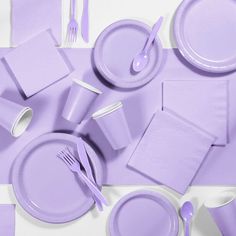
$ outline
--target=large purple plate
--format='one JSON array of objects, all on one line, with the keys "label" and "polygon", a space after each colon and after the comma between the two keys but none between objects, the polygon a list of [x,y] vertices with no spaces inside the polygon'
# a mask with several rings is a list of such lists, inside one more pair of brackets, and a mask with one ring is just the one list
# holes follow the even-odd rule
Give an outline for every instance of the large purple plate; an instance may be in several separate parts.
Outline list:
[{"label": "large purple plate", "polygon": [[[92,206],[94,202],[91,196],[91,192],[80,181],[56,155],[61,150],[66,146],[68,146],[76,150],[76,145],[77,137],[68,134],[58,133],[49,133],[41,136],[37,138],[24,148],[17,158],[13,168],[12,177],[12,183],[16,197],[21,206],[30,214],[34,217],[40,220],[51,223],[64,223],[75,219],[86,213]],[[96,154],[90,146],[86,142],[85,145],[89,154],[91,163],[98,185],[101,186],[102,180],[102,166]]]},{"label": "large purple plate", "polygon": [[206,71],[219,73],[232,71],[236,69],[236,16],[236,1],[232,0],[184,0],[177,10],[175,18],[174,30],[177,46],[184,57],[192,64],[201,69]]},{"label": "large purple plate", "polygon": [[172,204],[162,195],[156,192],[150,191],[137,191],[129,194],[119,201],[112,211],[111,215],[109,219],[109,229],[111,236],[129,236],[133,235],[138,236],[176,236],[178,233],[179,225],[178,216],[176,211]]},{"label": "large purple plate", "polygon": [[157,37],[150,51],[150,56],[149,63],[143,71],[139,73],[134,73],[131,66],[134,58],[137,54],[141,52],[150,33],[151,29],[150,27],[143,23],[135,20],[121,20],[109,26],[101,33],[96,42],[94,50],[94,60],[96,67],[102,76],[110,83],[118,87],[125,88],[136,88],[144,85],[153,79],[159,71],[162,60],[162,47],[159,38]]}]

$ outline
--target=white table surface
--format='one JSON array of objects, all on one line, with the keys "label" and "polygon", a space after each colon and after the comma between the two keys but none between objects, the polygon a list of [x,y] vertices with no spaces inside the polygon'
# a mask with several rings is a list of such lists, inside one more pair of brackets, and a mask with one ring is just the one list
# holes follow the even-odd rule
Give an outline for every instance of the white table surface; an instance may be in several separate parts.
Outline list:
[{"label": "white table surface", "polygon": [[[130,192],[141,189],[151,189],[155,191],[159,191],[171,198],[176,206],[181,205],[184,200],[193,200],[196,213],[193,220],[191,231],[193,236],[219,236],[221,235],[213,221],[207,212],[202,206],[205,199],[210,196],[216,194],[221,191],[228,190],[236,191],[236,187],[194,187],[190,188],[187,194],[182,197],[175,193],[160,186],[121,186],[103,187],[103,193],[108,199],[111,205],[105,209],[102,213],[98,212],[95,208],[80,219],[74,222],[63,225],[51,225],[40,222],[34,219],[24,212],[17,203],[14,196],[11,185],[0,185],[0,203],[16,203],[16,236],[75,236],[79,235],[84,236],[106,236],[107,224],[107,220],[113,207],[120,198]],[[161,14],[166,18],[160,32],[160,36],[164,47],[169,48],[174,47],[173,39],[170,32],[173,16],[175,11],[181,0],[102,0],[97,0],[95,1],[90,1],[90,44],[85,44],[80,38],[74,47],[92,47],[97,37],[102,30],[111,23],[118,20],[127,18],[138,19],[152,25]],[[10,46],[10,0],[0,0],[0,47],[6,47]],[[65,37],[69,11],[69,0],[63,0],[62,8],[63,28],[63,39]],[[78,15],[81,16],[82,6],[82,0],[78,1]],[[184,235],[182,229],[182,222],[180,221],[180,235]]]}]

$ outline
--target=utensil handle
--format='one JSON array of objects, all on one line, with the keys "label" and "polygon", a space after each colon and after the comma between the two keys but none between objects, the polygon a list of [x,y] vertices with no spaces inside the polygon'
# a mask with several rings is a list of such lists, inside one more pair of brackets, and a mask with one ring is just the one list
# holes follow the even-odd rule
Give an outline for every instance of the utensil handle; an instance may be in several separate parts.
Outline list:
[{"label": "utensil handle", "polygon": [[101,202],[107,206],[108,206],[107,200],[105,198],[99,189],[86,177],[87,176],[82,173],[84,172],[78,171],[77,172],[78,175],[91,191]]},{"label": "utensil handle", "polygon": [[81,27],[83,39],[84,39],[86,43],[87,42],[89,41],[89,7],[88,0],[84,0],[83,3],[83,9],[81,22],[82,26]]},{"label": "utensil handle", "polygon": [[[83,165],[88,178],[95,184],[95,180],[93,176],[92,170],[89,162],[87,153],[84,145],[83,142],[82,138],[79,138],[77,144],[77,149],[80,159],[82,165]],[[94,199],[99,210],[102,211],[103,209],[102,204],[98,198],[94,194]]]},{"label": "utensil handle", "polygon": [[185,222],[185,236],[190,236],[190,223],[189,222]]},{"label": "utensil handle", "polygon": [[71,14],[71,18],[75,18],[75,12],[76,6],[76,2],[75,1],[77,0],[71,0],[71,9],[70,10]]},{"label": "utensil handle", "polygon": [[144,48],[144,52],[147,53],[149,52],[147,51],[151,48],[150,47],[154,40],[161,26],[163,19],[162,15],[158,20],[156,24],[153,27],[150,35],[146,44]]}]

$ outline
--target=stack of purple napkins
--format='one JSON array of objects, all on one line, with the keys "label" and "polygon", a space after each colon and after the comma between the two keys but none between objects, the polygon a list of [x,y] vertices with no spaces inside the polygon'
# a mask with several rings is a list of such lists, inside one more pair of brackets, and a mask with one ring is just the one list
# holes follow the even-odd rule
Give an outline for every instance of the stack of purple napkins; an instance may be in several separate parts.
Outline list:
[{"label": "stack of purple napkins", "polygon": [[174,80],[163,82],[163,111],[158,112],[152,120],[129,162],[128,166],[150,178],[169,187],[182,194],[184,194],[207,155],[212,145],[223,145],[227,144],[228,96],[228,82],[219,80],[193,80],[183,81]]}]

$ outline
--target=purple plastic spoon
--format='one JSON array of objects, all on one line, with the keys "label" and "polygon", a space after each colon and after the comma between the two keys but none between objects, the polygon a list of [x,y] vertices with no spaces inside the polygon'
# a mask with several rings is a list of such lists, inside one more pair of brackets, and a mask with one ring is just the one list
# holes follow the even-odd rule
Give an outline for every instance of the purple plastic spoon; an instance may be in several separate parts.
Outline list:
[{"label": "purple plastic spoon", "polygon": [[191,219],[193,215],[194,211],[193,206],[191,202],[188,201],[184,203],[180,210],[180,215],[184,222],[185,228],[185,236],[190,236],[190,225]]},{"label": "purple plastic spoon", "polygon": [[145,46],[139,54],[137,54],[133,60],[132,67],[135,72],[141,72],[146,66],[148,62],[149,58],[148,54],[152,44],[155,39],[156,36],[161,26],[163,19],[163,17],[160,17],[153,27],[148,39],[145,45]]}]

